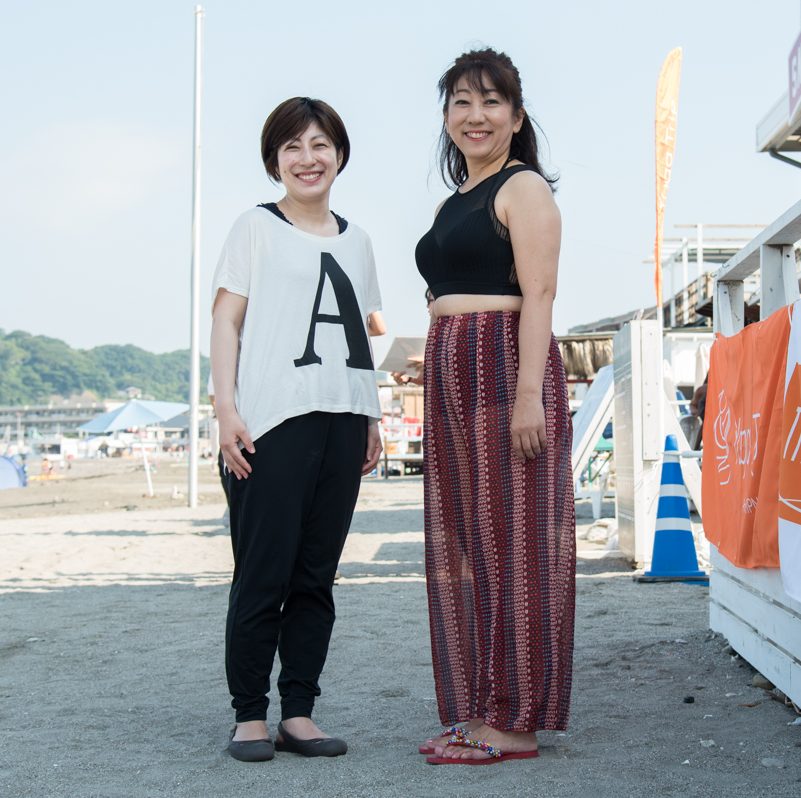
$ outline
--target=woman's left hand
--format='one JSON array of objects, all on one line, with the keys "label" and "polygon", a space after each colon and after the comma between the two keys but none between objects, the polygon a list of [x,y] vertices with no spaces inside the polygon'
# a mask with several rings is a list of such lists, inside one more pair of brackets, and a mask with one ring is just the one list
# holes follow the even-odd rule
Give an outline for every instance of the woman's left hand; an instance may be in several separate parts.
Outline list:
[{"label": "woman's left hand", "polygon": [[544,407],[540,396],[535,393],[519,395],[516,399],[512,413],[511,430],[512,447],[516,456],[521,460],[532,459],[538,454],[544,452],[547,447],[547,440]]},{"label": "woman's left hand", "polygon": [[383,450],[377,421],[370,421],[368,424],[367,441],[365,457],[361,473],[364,475],[369,473],[376,467],[381,454]]}]

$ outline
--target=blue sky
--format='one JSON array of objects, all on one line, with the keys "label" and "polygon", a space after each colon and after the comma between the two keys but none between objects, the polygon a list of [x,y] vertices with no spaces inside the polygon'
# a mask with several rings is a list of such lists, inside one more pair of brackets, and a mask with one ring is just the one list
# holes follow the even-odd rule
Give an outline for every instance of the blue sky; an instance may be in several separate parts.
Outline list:
[{"label": "blue sky", "polygon": [[[393,335],[424,335],[427,319],[412,252],[446,191],[433,159],[441,116],[434,86],[454,57],[472,46],[490,45],[508,52],[521,72],[528,107],[548,136],[549,166],[562,175],[557,197],[565,227],[554,330],[652,303],[652,267],[641,262],[653,252],[653,110],[656,79],[663,58],[675,45],[685,48],[676,157],[666,216],[666,235],[676,235],[673,223],[769,222],[799,198],[801,172],[755,152],[755,126],[787,88],[787,54],[801,28],[801,2],[773,0],[769,3],[672,0],[659,15],[655,4],[638,2],[419,2],[384,4],[367,1],[281,3],[250,0],[208,0],[205,7],[202,287],[202,350],[208,353],[208,287],[220,247],[234,218],[244,209],[282,195],[265,177],[259,154],[259,134],[266,115],[280,101],[295,94],[322,97],[339,110],[352,140],[352,161],[333,187],[332,207],[370,232],[375,247],[389,334],[377,348],[380,357]],[[79,347],[129,342],[157,352],[188,346],[193,38],[193,3],[168,0],[73,2],[1,2],[0,65],[4,123],[0,128],[0,218],[2,222],[2,279],[0,328],[55,336]]]}]

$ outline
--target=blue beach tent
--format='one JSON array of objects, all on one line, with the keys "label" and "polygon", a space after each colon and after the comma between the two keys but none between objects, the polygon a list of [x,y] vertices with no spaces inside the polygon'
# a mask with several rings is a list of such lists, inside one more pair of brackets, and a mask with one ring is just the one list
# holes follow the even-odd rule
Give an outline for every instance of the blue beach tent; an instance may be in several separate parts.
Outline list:
[{"label": "blue beach tent", "polygon": [[131,400],[113,410],[99,415],[79,427],[80,431],[97,434],[102,434],[129,428],[157,425],[189,410],[189,404],[181,403],[141,400]]},{"label": "blue beach tent", "polygon": [[11,458],[4,456],[0,458],[0,490],[10,488],[25,487],[27,484],[27,478],[25,473],[21,467]]}]

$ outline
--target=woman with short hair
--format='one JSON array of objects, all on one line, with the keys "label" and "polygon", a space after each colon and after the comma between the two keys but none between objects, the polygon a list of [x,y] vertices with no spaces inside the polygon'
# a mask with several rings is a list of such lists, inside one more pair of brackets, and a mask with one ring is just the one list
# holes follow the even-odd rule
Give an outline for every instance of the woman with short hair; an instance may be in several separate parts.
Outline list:
[{"label": "woman with short hair", "polygon": [[[334,620],[333,581],[358,494],[361,476],[374,468],[382,451],[377,425],[381,415],[368,336],[367,317],[381,308],[371,241],[363,231],[329,209],[331,185],[348,162],[350,147],[344,124],[335,110],[320,100],[298,97],[283,102],[267,117],[262,134],[262,157],[268,175],[286,189],[283,199],[247,210],[236,220],[224,246],[214,275],[211,356],[221,448],[229,476],[230,524],[235,563],[226,626],[226,670],[236,721],[227,750],[243,762],[272,760],[276,748],[309,756],[335,756],[347,752],[346,742],[325,735],[311,719]],[[266,725],[270,672],[277,649],[281,663],[277,684],[281,700],[281,719],[274,744]]]}]

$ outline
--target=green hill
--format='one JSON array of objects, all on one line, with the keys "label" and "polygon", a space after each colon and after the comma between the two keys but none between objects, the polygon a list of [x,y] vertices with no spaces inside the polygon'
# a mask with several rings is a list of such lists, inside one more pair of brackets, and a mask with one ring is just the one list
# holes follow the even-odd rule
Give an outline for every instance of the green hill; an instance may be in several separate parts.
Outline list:
[{"label": "green hill", "polygon": [[[189,351],[183,350],[156,355],[132,345],[105,345],[86,350],[74,349],[61,340],[17,331],[6,333],[0,329],[0,405],[33,404],[46,402],[55,397],[67,398],[90,392],[99,400],[119,397],[130,386],[142,389],[143,395],[166,401],[189,401]],[[201,397],[205,396],[209,367],[209,359],[201,354]]]}]

